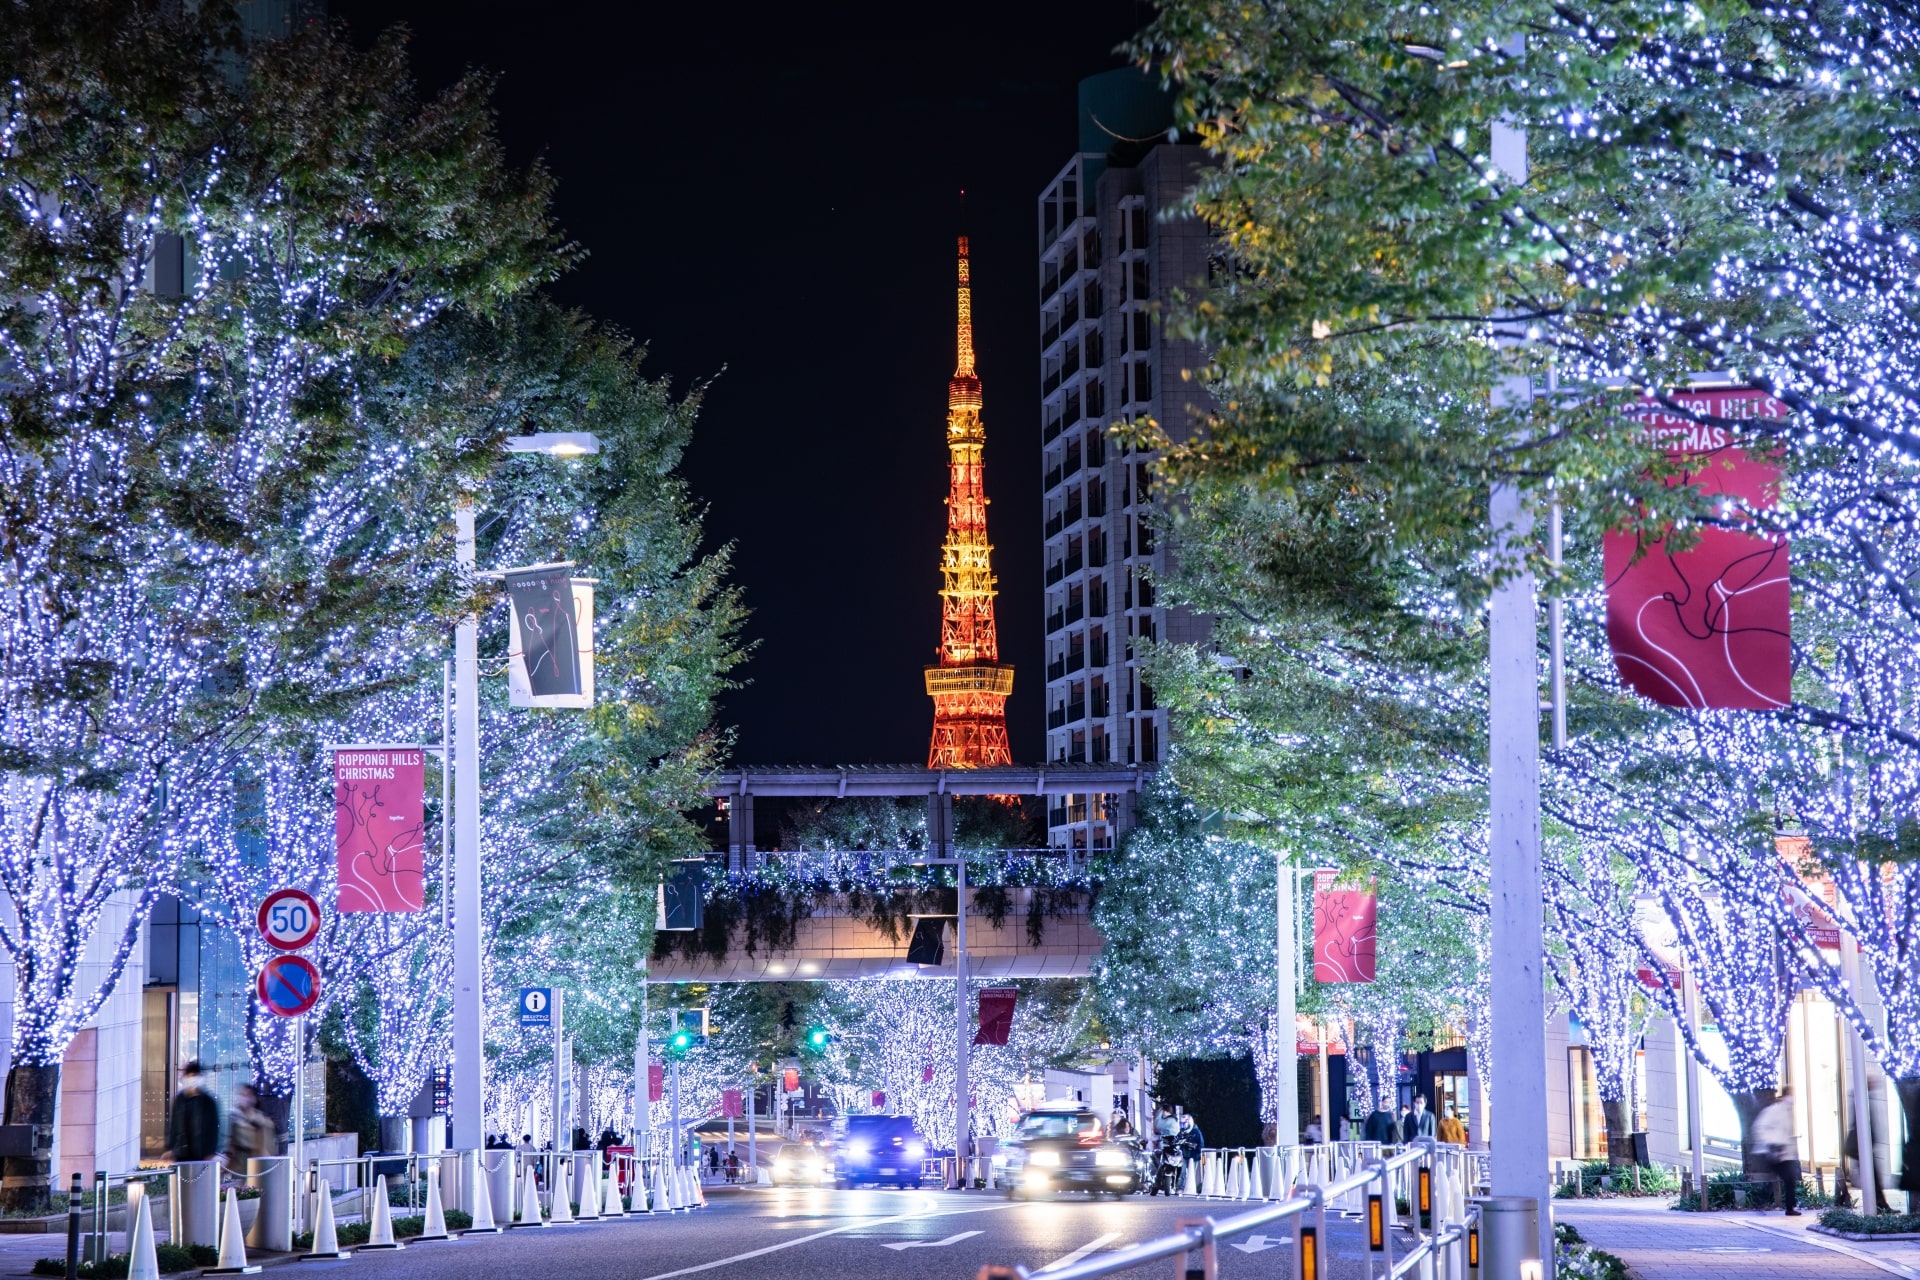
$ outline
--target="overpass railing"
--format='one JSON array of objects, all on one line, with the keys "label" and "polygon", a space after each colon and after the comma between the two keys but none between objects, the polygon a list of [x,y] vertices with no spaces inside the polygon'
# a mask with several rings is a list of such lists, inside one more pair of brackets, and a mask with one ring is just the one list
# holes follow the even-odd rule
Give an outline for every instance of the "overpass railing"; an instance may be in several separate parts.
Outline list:
[{"label": "overpass railing", "polygon": [[[1045,1267],[1046,1280],[1094,1280],[1167,1258],[1183,1258],[1180,1269],[1189,1275],[1217,1276],[1219,1243],[1258,1228],[1292,1220],[1296,1276],[1328,1276],[1332,1257],[1327,1232],[1327,1211],[1332,1202],[1356,1195],[1364,1199],[1368,1258],[1382,1263],[1388,1280],[1414,1273],[1431,1274],[1436,1261],[1445,1261],[1448,1275],[1466,1275],[1469,1256],[1477,1262],[1478,1207],[1445,1184],[1446,1175],[1435,1142],[1424,1138],[1419,1143],[1383,1158],[1366,1158],[1360,1168],[1330,1183],[1309,1185],[1283,1200],[1225,1218],[1210,1217],[1184,1223],[1176,1233],[1062,1266]],[[1396,1187],[1410,1182],[1415,1190],[1406,1224],[1413,1241],[1405,1250],[1397,1250],[1392,1227]],[[980,1269],[977,1280],[1025,1280],[1034,1273],[1024,1266],[989,1266]],[[1458,1210],[1450,1221],[1445,1216],[1449,1209]]]}]

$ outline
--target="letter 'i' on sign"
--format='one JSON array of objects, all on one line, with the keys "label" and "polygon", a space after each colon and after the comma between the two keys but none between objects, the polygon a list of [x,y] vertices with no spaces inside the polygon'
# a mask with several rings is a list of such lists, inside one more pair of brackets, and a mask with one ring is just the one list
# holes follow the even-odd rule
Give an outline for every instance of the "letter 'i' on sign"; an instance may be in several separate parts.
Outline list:
[{"label": "letter 'i' on sign", "polygon": [[338,909],[343,912],[414,912],[424,909],[425,860],[424,847],[424,754],[416,748],[342,748],[334,752],[336,800],[336,851],[338,870]]},{"label": "letter 'i' on sign", "polygon": [[[1660,705],[1693,709],[1773,709],[1791,701],[1791,603],[1787,540],[1724,527],[1703,527],[1689,549],[1669,553],[1663,540],[1647,543],[1631,532],[1607,533],[1603,540],[1609,646],[1624,684]],[[1764,511],[1778,499],[1780,468],[1743,450],[1729,427],[1694,421],[1648,399],[1632,415],[1685,473],[1674,481]],[[1712,419],[1781,419],[1789,415],[1783,404],[1759,391],[1742,389],[1680,391],[1669,398],[1696,414]],[[1738,521],[1735,503],[1728,502],[1728,515]]]},{"label": "letter 'i' on sign", "polygon": [[590,708],[593,704],[593,585],[590,581],[573,579],[565,566],[505,574],[505,579],[512,605],[508,669],[510,704],[516,707]]},{"label": "letter 'i' on sign", "polygon": [[1374,982],[1376,972],[1376,941],[1377,897],[1371,889],[1334,888],[1337,872],[1315,871],[1314,932],[1314,980],[1327,983]]}]

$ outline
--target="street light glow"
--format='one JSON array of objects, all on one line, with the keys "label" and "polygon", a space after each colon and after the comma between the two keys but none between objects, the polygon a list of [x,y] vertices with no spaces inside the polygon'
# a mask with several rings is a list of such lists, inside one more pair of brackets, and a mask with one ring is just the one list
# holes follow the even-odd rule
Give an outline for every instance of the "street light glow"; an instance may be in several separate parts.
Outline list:
[{"label": "street light glow", "polygon": [[543,432],[530,435],[506,437],[505,450],[510,453],[539,453],[559,457],[574,457],[600,453],[600,443],[595,435],[589,432]]}]

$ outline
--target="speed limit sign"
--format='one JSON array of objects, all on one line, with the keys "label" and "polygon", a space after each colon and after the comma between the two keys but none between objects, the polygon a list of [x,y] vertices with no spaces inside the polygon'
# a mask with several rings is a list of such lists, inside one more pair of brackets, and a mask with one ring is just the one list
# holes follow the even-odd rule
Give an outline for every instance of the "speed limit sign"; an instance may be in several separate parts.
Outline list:
[{"label": "speed limit sign", "polygon": [[264,940],[271,946],[284,951],[295,951],[309,945],[317,935],[321,925],[320,911],[316,900],[302,889],[282,888],[268,895],[258,910],[257,923]]}]

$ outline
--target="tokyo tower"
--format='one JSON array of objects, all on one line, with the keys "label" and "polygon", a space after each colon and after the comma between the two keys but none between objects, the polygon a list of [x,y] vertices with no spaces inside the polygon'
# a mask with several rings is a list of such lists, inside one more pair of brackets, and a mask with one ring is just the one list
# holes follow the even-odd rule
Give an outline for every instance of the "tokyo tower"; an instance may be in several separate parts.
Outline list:
[{"label": "tokyo tower", "polygon": [[999,664],[994,613],[995,579],[991,571],[983,477],[982,387],[976,375],[972,334],[968,239],[958,239],[957,316],[957,363],[949,388],[947,438],[950,455],[947,536],[942,549],[942,626],[939,664],[925,667],[925,686],[934,703],[934,718],[928,768],[970,768],[1011,763],[1004,708],[1013,686],[1013,667]]}]

